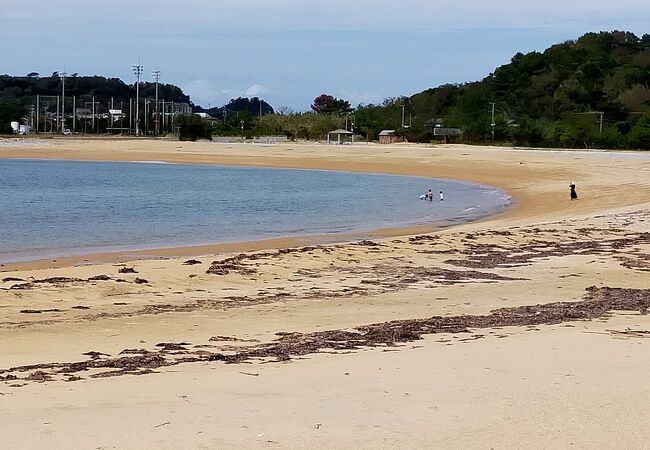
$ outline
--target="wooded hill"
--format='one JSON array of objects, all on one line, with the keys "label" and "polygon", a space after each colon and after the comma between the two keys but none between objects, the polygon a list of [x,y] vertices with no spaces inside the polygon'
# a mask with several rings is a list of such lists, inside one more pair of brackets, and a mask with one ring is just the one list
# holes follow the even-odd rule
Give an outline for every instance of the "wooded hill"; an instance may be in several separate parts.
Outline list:
[{"label": "wooded hill", "polygon": [[[22,77],[0,75],[0,133],[12,133],[8,123],[29,116],[32,107],[36,107],[37,96],[41,96],[41,107],[47,102],[54,103],[47,111],[55,110],[57,98],[62,95],[62,81],[57,71],[45,78],[34,72]],[[91,107],[94,99],[97,114],[107,113],[111,103],[115,109],[129,111],[129,99],[135,104],[136,91],[135,84],[127,84],[117,78],[107,78],[99,76],[79,76],[72,74],[65,77],[66,111],[71,112],[73,95],[77,108]],[[256,97],[234,99],[224,106],[206,109],[191,103],[190,97],[175,85],[160,83],[158,97],[166,102],[183,103],[189,104],[194,112],[203,112],[218,119],[226,121],[218,127],[240,131],[242,119],[245,123],[246,129],[250,129],[255,119],[260,115],[275,113],[273,108],[266,102]],[[140,107],[142,116],[144,105],[143,99],[155,100],[155,83],[145,81],[140,83]]]},{"label": "wooded hill", "polygon": [[[136,92],[135,83],[127,84],[117,78],[107,78],[99,76],[79,76],[72,74],[65,77],[65,94],[68,100],[75,95],[79,105],[83,106],[85,102],[95,101],[102,105],[108,105],[112,98],[115,105],[121,102],[128,103],[130,98],[135,100]],[[32,73],[24,77],[18,77],[6,75],[0,75],[0,101],[14,102],[23,107],[28,107],[35,104],[37,95],[46,96],[61,96],[62,82],[58,73],[54,72],[51,76],[42,77],[36,73]],[[182,92],[180,88],[171,84],[159,83],[159,98],[171,102],[190,103],[190,98]],[[149,82],[140,82],[140,98],[155,98],[155,83]]]},{"label": "wooded hill", "polygon": [[[56,97],[62,95],[62,81],[57,71],[48,76],[42,77],[37,73],[33,72],[23,77],[0,75],[0,133],[11,133],[9,122],[29,115],[32,108],[36,108],[37,96],[41,97],[40,106],[44,105],[49,102],[53,105],[47,111],[56,110]],[[127,84],[117,78],[108,78],[100,76],[79,76],[74,74],[65,76],[66,111],[72,111],[72,97],[75,97],[76,108],[91,108],[94,100],[97,114],[106,113],[112,104],[115,109],[121,109],[128,111],[130,98],[135,104],[136,90],[135,83]],[[171,84],[159,83],[159,99],[169,102],[184,103],[190,103],[190,97],[185,95],[179,87]],[[155,83],[149,82],[140,82],[140,99],[155,99]],[[144,108],[142,100],[139,105]]]},{"label": "wooded hill", "polygon": [[510,61],[479,82],[443,85],[411,96],[386,100],[382,105],[361,106],[354,112],[358,128],[374,137],[384,128],[398,128],[401,124],[402,104],[408,121],[411,117],[412,126],[403,131],[411,141],[429,141],[432,137],[431,127],[437,119],[447,127],[459,127],[463,130],[462,141],[476,143],[492,141],[492,101],[495,105],[494,140],[518,145],[567,147],[650,148],[650,35],[645,34],[640,38],[631,33],[615,31],[586,34],[577,40],[552,46],[543,52],[518,53]]}]

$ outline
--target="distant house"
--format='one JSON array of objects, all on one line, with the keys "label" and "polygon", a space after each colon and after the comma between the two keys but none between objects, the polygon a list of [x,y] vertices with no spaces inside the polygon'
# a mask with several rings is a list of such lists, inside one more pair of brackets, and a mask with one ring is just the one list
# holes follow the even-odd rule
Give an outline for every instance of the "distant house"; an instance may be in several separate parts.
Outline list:
[{"label": "distant house", "polygon": [[173,119],[178,115],[188,114],[192,114],[192,106],[186,103],[169,102],[162,100],[160,112],[163,116],[163,122],[167,122],[168,124],[173,123]]},{"label": "distant house", "polygon": [[444,119],[442,118],[431,118],[424,123],[424,126],[430,128],[440,128],[444,126]]},{"label": "distant house", "polygon": [[216,125],[221,123],[222,121],[219,119],[208,114],[203,112],[198,112],[200,113],[194,113],[210,123],[212,125]]},{"label": "distant house", "polygon": [[192,112],[192,106],[186,103],[168,102],[164,103],[167,107],[168,109],[171,104],[171,108],[170,111],[173,115],[180,114],[191,114]]},{"label": "distant house", "polygon": [[382,130],[379,134],[379,144],[389,144],[405,142],[404,137],[396,134],[396,130]]}]

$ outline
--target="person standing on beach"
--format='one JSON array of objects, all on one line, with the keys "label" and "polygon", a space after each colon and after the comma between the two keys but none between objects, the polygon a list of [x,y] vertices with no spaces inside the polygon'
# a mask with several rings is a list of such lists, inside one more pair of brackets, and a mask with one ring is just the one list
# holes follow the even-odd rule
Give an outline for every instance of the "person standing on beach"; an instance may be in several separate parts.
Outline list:
[{"label": "person standing on beach", "polygon": [[444,198],[443,191],[440,191],[439,194],[439,198],[442,203],[444,200]]},{"label": "person standing on beach", "polygon": [[573,181],[569,184],[570,190],[570,196],[571,200],[575,200],[578,198],[576,190],[576,186],[574,181]]}]

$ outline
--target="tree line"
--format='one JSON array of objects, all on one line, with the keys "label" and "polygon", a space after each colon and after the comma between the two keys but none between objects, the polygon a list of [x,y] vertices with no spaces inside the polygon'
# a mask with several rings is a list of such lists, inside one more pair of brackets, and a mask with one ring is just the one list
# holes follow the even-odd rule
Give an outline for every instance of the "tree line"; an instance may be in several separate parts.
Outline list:
[{"label": "tree line", "polygon": [[495,143],[522,146],[585,148],[617,148],[650,149],[650,35],[646,34],[640,38],[630,32],[615,31],[586,34],[577,40],[554,45],[543,52],[517,53],[511,60],[480,81],[461,84],[447,84],[412,95],[387,99],[380,104],[359,105],[353,111],[345,101],[323,94],[314,99],[312,112],[263,117],[260,127],[271,132],[283,132],[292,137],[307,138],[322,138],[323,133],[344,124],[344,117],[354,124],[354,131],[369,140],[375,140],[383,129],[393,129],[413,142],[428,142],[434,139],[433,131],[436,126],[459,128],[463,131],[458,141],[473,144]]},{"label": "tree line", "polygon": [[[429,142],[435,139],[433,131],[437,127],[457,128],[463,131],[457,141],[472,144],[488,143],[534,147],[650,149],[650,35],[637,36],[630,32],[614,31],[585,34],[578,39],[554,45],[542,52],[516,53],[508,64],[499,67],[482,80],[469,83],[442,85],[413,95],[386,99],[380,104],[362,104],[353,109],[348,101],[326,94],[315,97],[309,112],[294,112],[285,107],[277,111],[261,99],[236,98],[223,107],[207,109],[192,105],[194,111],[205,112],[220,120],[209,122],[192,118],[178,119],[183,127],[201,125],[201,137],[214,134],[247,136],[281,134],[293,139],[322,139],[327,132],[344,127],[369,140],[375,140],[383,129],[392,129],[412,142]],[[58,73],[45,78],[33,73],[23,77],[0,76],[0,128],[8,124],[7,118],[26,114],[26,107],[34,102],[35,95],[57,95],[61,92]],[[66,92],[83,100],[93,95],[105,104],[110,98],[126,99],[135,97],[135,87],[119,80],[100,77],[79,77],[72,75],[66,81]],[[161,85],[161,96],[170,101],[191,103],[189,98],[175,85]],[[141,83],[141,96],[152,96],[153,83]]]}]

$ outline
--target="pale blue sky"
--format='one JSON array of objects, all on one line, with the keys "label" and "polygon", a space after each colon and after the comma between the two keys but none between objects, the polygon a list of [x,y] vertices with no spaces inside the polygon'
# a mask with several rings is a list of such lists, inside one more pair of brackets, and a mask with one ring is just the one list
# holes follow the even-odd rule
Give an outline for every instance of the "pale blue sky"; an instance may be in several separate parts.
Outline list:
[{"label": "pale blue sky", "polygon": [[82,75],[105,75],[133,82],[130,65],[139,61],[144,65],[144,80],[150,79],[152,69],[161,69],[163,81],[181,86],[196,104],[218,106],[237,96],[260,96],[276,107],[286,106],[306,111],[314,98],[323,92],[350,100],[352,104],[378,102],[387,97],[408,95],[442,84],[480,80],[516,53],[539,50],[590,31],[621,29],[639,34],[650,33],[650,1],[620,0],[616,3],[593,0],[556,1],[410,0],[241,0],[237,1],[101,0],[34,0],[4,4],[0,8],[0,36],[3,47],[0,72],[19,76],[35,71],[45,75],[61,70]]}]

